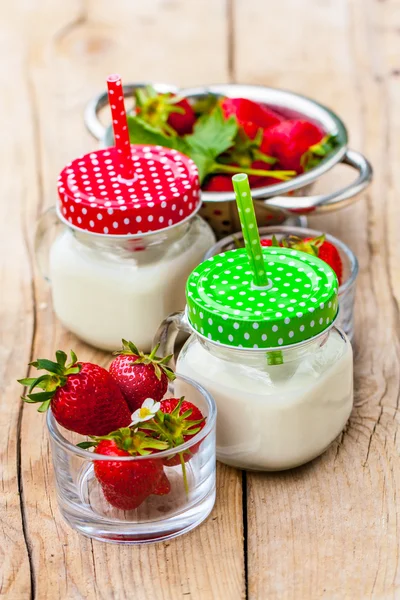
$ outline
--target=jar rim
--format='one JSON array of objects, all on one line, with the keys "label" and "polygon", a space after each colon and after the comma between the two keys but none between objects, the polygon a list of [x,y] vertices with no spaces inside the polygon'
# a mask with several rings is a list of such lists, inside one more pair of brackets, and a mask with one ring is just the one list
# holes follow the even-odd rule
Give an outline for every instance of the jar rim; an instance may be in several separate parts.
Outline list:
[{"label": "jar rim", "polygon": [[196,216],[202,205],[197,206],[195,210],[183,220],[169,226],[157,230],[134,234],[127,234],[119,235],[121,234],[100,233],[89,231],[89,230],[80,228],[68,221],[61,213],[58,203],[55,208],[57,216],[61,222],[69,228],[79,233],[86,234],[94,238],[97,238],[113,240],[120,240],[141,239],[171,231],[187,223]]},{"label": "jar rim", "polygon": [[[199,432],[183,444],[177,447],[162,451],[155,454],[140,456],[134,456],[113,458],[112,460],[117,460],[123,462],[141,461],[143,460],[168,458],[189,449],[203,440],[211,431],[215,424],[217,412],[216,404],[212,395],[199,383],[183,375],[177,374],[176,378],[181,380],[196,389],[202,395],[206,402],[209,410],[205,425]],[[46,420],[49,433],[56,444],[64,450],[72,454],[91,461],[110,461],[110,456],[99,454],[80,448],[68,441],[61,432],[52,412],[50,408],[46,416]]]}]

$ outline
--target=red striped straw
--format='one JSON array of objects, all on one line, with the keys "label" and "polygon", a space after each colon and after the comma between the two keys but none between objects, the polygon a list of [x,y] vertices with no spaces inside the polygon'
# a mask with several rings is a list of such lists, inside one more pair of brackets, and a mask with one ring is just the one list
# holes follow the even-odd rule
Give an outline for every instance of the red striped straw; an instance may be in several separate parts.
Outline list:
[{"label": "red striped straw", "polygon": [[127,121],[121,77],[117,74],[112,74],[107,78],[108,94],[112,117],[112,123],[115,141],[115,145],[120,158],[120,176],[124,179],[129,180],[133,178],[133,165],[131,157],[131,151]]}]

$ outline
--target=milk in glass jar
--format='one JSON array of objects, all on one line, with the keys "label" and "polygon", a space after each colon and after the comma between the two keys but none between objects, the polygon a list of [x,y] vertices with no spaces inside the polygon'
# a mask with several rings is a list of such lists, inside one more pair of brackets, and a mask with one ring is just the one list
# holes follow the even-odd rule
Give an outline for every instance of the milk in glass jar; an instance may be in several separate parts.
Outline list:
[{"label": "milk in glass jar", "polygon": [[[211,229],[197,214],[200,207],[200,193],[197,169],[191,160],[177,151],[159,147],[131,145],[133,171],[130,180],[120,176],[120,157],[116,147],[90,153],[73,161],[61,172],[58,185],[59,197],[52,224],[62,226],[50,248],[48,274],[51,285],[54,311],[63,325],[87,343],[104,350],[113,350],[120,346],[121,338],[131,339],[143,350],[150,350],[153,335],[161,320],[172,311],[184,308],[186,279],[215,239]],[[37,236],[37,250],[42,263],[47,250],[43,244],[51,213],[39,224]]]},{"label": "milk in glass jar", "polygon": [[157,336],[165,352],[171,353],[177,331],[183,329],[191,333],[177,360],[177,372],[199,382],[217,401],[217,458],[228,465],[255,470],[281,470],[299,466],[319,456],[342,431],[349,417],[353,403],[353,364],[351,344],[345,334],[335,326],[338,310],[338,280],[333,270],[317,257],[289,248],[261,247],[254,220],[247,223],[246,249],[231,250],[210,258],[194,269],[188,280],[186,289],[187,305],[185,312],[172,315],[164,321]]}]

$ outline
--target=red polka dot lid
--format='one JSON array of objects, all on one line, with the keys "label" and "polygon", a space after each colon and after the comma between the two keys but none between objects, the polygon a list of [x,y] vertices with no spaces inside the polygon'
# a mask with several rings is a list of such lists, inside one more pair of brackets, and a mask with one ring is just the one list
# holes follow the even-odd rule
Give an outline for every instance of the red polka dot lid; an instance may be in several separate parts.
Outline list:
[{"label": "red polka dot lid", "polygon": [[65,167],[60,175],[58,184],[59,200],[59,213],[62,219],[74,227],[97,234],[128,235],[138,235],[158,231],[175,225],[184,221],[197,212],[201,204],[199,182],[197,169],[193,161],[177,151],[157,146],[131,145],[132,171],[132,179],[125,179],[121,173],[121,158],[116,147],[96,151],[78,158]]}]

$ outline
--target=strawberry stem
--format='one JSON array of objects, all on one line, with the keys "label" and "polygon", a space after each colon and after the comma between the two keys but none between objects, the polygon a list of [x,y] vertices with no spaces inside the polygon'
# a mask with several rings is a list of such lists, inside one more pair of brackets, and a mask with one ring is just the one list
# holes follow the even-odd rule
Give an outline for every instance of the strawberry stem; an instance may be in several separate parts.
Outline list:
[{"label": "strawberry stem", "polygon": [[187,476],[186,465],[183,455],[184,454],[180,452],[179,455],[182,470],[184,486],[185,492],[188,497],[189,494],[189,489]]},{"label": "strawberry stem", "polygon": [[215,163],[214,166],[213,172],[230,173],[236,174],[240,171],[249,175],[264,177],[271,177],[285,181],[289,180],[296,175],[296,171],[285,170],[279,171],[272,171],[259,169],[255,169],[243,167],[238,167],[230,165],[226,165],[219,163]]},{"label": "strawberry stem", "polygon": [[[68,375],[80,373],[81,366],[77,361],[77,355],[71,350],[71,360],[70,364],[66,364],[67,360],[67,355],[62,351],[58,350],[56,353],[56,362],[46,359],[38,359],[28,364],[39,370],[47,370],[48,374],[33,378],[25,378],[18,380],[20,384],[28,388],[28,393],[26,397],[22,396],[23,400],[28,403],[40,403],[39,412],[45,412],[49,407],[52,399],[58,389],[66,384]],[[34,388],[38,388],[43,391],[32,393]]]},{"label": "strawberry stem", "polygon": [[162,374],[165,374],[169,381],[173,381],[175,379],[175,375],[172,369],[168,365],[168,364],[172,357],[172,355],[160,357],[156,354],[160,344],[158,344],[154,347],[149,355],[147,355],[137,349],[134,343],[122,339],[122,350],[113,353],[116,355],[131,355],[135,357],[133,363],[134,364],[152,364],[154,367],[157,379],[161,379]]}]

